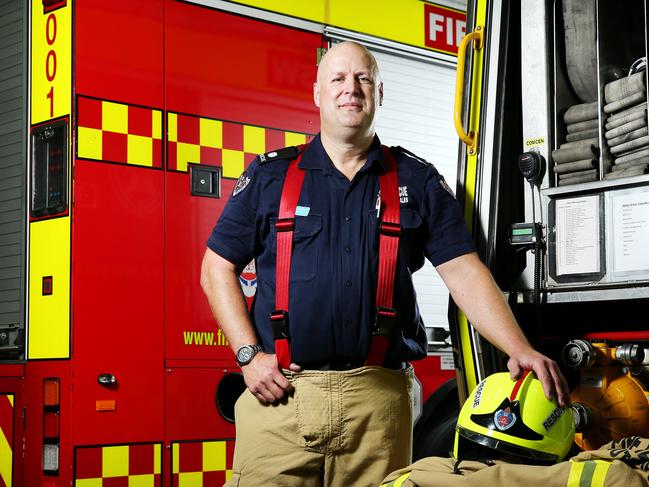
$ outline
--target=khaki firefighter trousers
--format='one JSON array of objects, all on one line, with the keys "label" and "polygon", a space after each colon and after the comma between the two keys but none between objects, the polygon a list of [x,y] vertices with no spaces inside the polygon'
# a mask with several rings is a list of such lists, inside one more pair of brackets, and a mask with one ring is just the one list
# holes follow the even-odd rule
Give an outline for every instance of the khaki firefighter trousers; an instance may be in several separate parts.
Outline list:
[{"label": "khaki firefighter trousers", "polygon": [[375,366],[369,366],[346,371],[317,371],[309,370],[298,373],[285,372],[294,387],[294,392],[282,403],[274,405],[263,405],[246,389],[235,405],[236,441],[232,476],[225,485],[229,487],[288,486],[333,486],[376,487],[389,472],[406,466],[411,462],[412,436],[411,382],[413,375],[412,367],[396,370]]}]

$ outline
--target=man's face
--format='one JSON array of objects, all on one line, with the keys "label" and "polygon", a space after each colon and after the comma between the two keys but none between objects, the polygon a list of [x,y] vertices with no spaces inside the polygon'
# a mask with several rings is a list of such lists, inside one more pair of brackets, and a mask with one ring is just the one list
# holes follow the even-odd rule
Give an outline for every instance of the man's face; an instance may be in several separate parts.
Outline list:
[{"label": "man's face", "polygon": [[353,44],[344,43],[333,47],[323,59],[318,72],[318,79],[314,86],[314,100],[320,111],[321,127],[322,131],[330,135],[372,135],[374,131],[374,119],[377,106],[381,104],[383,92],[382,84],[378,79],[378,75],[375,63],[364,50]]}]

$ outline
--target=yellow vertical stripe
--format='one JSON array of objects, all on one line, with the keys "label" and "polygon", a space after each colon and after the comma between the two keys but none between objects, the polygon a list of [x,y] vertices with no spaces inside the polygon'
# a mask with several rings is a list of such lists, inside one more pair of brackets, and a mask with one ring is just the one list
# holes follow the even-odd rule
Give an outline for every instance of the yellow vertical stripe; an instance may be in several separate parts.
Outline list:
[{"label": "yellow vertical stripe", "polygon": [[215,441],[211,442],[203,442],[202,447],[203,471],[221,471],[226,470],[226,443],[223,441]]},{"label": "yellow vertical stripe", "polygon": [[12,395],[8,395],[5,397],[7,397],[12,407],[14,406],[14,396]]},{"label": "yellow vertical stripe", "polygon": [[[30,223],[29,260],[30,264],[29,285],[28,336],[28,358],[69,358],[70,249],[70,216]],[[71,16],[74,0],[68,0],[65,6],[44,14],[42,0],[31,0],[31,123],[36,124],[52,119],[70,115],[72,102],[72,25]],[[42,277],[49,275],[54,277],[54,295],[42,297]],[[71,187],[70,148],[68,144],[68,188]],[[72,141],[68,128],[68,142]]]},{"label": "yellow vertical stripe", "polygon": [[266,152],[265,133],[265,128],[244,125],[243,129],[244,145],[244,151],[248,153],[259,154]]},{"label": "yellow vertical stripe", "polygon": [[12,448],[2,429],[0,427],[0,475],[7,486],[12,486],[12,471],[13,455]]},{"label": "yellow vertical stripe", "polygon": [[201,118],[200,121],[200,145],[205,147],[220,148],[223,146],[222,135],[222,121],[216,120]]},{"label": "yellow vertical stripe", "polygon": [[579,487],[581,475],[583,471],[583,466],[584,468],[583,462],[570,462],[571,466],[567,482],[565,487]]},{"label": "yellow vertical stripe", "polygon": [[79,126],[77,129],[77,153],[78,157],[83,158],[99,160],[102,160],[102,131],[98,129],[88,128]]},{"label": "yellow vertical stripe", "polygon": [[159,140],[162,138],[162,115],[161,111],[156,110],[152,110],[152,138]]},{"label": "yellow vertical stripe", "polygon": [[102,130],[110,131],[112,132],[126,134],[128,133],[128,106],[126,105],[106,101],[102,101]]},{"label": "yellow vertical stripe", "polygon": [[[473,349],[476,345],[472,343],[470,325],[467,318],[462,311],[458,309],[458,316],[461,353],[463,361],[463,370],[468,391],[477,386],[478,380],[476,374]],[[486,37],[482,49],[474,52],[472,72],[471,87],[468,130],[478,133],[480,112],[483,70],[483,54],[485,50]],[[473,233],[474,223],[474,208],[476,191],[478,160],[478,149],[472,154],[467,154],[466,161],[464,187],[465,191],[464,200],[464,217],[469,230]],[[477,2],[475,25],[471,29],[481,25],[484,30],[486,23],[487,0],[481,0]],[[480,141],[476,141],[477,148]]]},{"label": "yellow vertical stripe", "polygon": [[172,472],[175,474],[179,473],[179,444],[177,443],[173,443],[172,446]]},{"label": "yellow vertical stripe", "polygon": [[129,470],[129,448],[126,444],[122,446],[114,446],[102,448],[102,477],[117,477],[128,476]]},{"label": "yellow vertical stripe", "polygon": [[[35,124],[70,114],[72,90],[71,78],[72,66],[72,35],[71,24],[72,0],[68,0],[66,5],[50,13],[43,13],[43,0],[32,0],[31,49],[31,123]],[[48,37],[52,42],[51,46],[47,41]]]},{"label": "yellow vertical stripe", "polygon": [[177,142],[177,114],[173,113],[168,113],[167,130],[167,135],[168,141],[173,142]]},{"label": "yellow vertical stripe", "polygon": [[[28,359],[69,358],[70,335],[70,217],[51,219],[30,223],[30,262],[29,298]],[[42,280],[44,276],[53,276],[53,294],[44,296],[42,292]]]},{"label": "yellow vertical stripe", "polygon": [[161,472],[161,445],[159,444],[155,444],[154,447],[154,474],[160,474]]},{"label": "yellow vertical stripe", "polygon": [[594,487],[604,487],[605,483],[605,479],[609,468],[612,462],[601,460],[594,460],[596,465],[595,470],[593,474],[591,486]]}]

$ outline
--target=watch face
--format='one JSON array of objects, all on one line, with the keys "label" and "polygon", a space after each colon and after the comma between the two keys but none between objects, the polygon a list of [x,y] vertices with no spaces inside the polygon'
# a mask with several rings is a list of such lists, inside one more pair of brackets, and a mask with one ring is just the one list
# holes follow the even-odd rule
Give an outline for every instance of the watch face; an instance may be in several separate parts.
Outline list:
[{"label": "watch face", "polygon": [[252,347],[248,346],[246,346],[241,348],[238,352],[238,356],[237,358],[240,363],[246,363],[251,360],[252,356],[252,351],[253,353]]}]

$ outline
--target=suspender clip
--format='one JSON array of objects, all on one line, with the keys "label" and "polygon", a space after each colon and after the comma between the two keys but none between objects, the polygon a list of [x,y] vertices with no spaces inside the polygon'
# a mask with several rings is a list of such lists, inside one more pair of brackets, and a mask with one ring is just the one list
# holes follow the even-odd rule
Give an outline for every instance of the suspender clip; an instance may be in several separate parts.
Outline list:
[{"label": "suspender clip", "polygon": [[394,327],[396,315],[396,309],[392,308],[381,307],[377,307],[375,320],[373,334],[388,337],[390,337],[392,333]]},{"label": "suspender clip", "polygon": [[293,218],[281,218],[276,221],[275,226],[275,227],[278,232],[293,231],[294,229],[295,223],[295,219]]},{"label": "suspender clip", "polygon": [[275,310],[270,313],[270,319],[272,324],[273,332],[273,336],[274,340],[283,339],[290,339],[288,321],[288,312],[284,310]]},{"label": "suspender clip", "polygon": [[400,224],[396,223],[381,221],[379,228],[380,233],[387,236],[399,237],[401,233],[401,228]]}]

